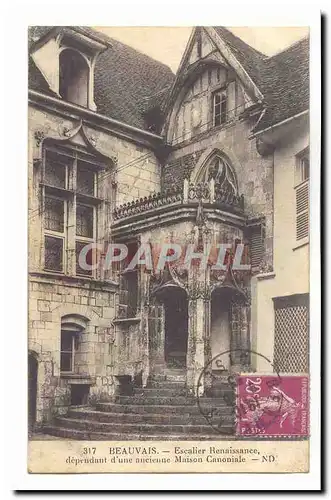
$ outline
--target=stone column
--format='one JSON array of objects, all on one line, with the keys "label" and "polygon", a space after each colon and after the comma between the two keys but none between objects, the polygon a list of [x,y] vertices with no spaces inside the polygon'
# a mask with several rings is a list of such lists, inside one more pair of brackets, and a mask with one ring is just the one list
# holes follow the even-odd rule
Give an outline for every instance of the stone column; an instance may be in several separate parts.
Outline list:
[{"label": "stone column", "polygon": [[197,305],[195,299],[188,297],[188,335],[187,354],[186,361],[187,373],[186,382],[188,389],[192,392],[194,392],[195,368],[195,353],[196,337],[196,333]]},{"label": "stone column", "polygon": [[212,386],[212,365],[211,334],[211,295],[207,292],[204,302],[204,365],[204,392],[207,396],[211,392]]},{"label": "stone column", "polygon": [[231,371],[239,372],[241,368],[241,361],[240,363],[241,353],[241,304],[235,302],[231,302],[230,319],[231,317],[231,336],[230,340],[231,358]]},{"label": "stone column", "polygon": [[249,320],[249,304],[243,304],[240,310],[241,316],[241,347],[243,350],[241,353],[240,359],[241,363],[241,367],[243,371],[250,371],[251,362],[250,349],[250,343]]},{"label": "stone column", "polygon": [[211,388],[211,366],[208,365],[208,369],[204,371],[205,366],[211,361],[210,326],[210,295],[206,293],[204,283],[201,286],[196,288],[189,299],[188,310],[189,321],[188,322],[188,338],[187,361],[187,385],[190,390],[196,394],[202,395]]},{"label": "stone column", "polygon": [[149,310],[149,335],[150,357],[150,373],[162,373],[165,367],[165,320],[164,305],[155,300],[152,299]]},{"label": "stone column", "polygon": [[149,322],[150,299],[149,294],[149,290],[150,276],[144,273],[140,269],[140,301],[141,319],[139,332],[141,339],[141,343],[140,347],[141,351],[142,369],[142,382],[144,388],[147,384],[150,373],[150,355]]},{"label": "stone column", "polygon": [[233,371],[248,371],[250,364],[250,356],[249,352],[250,348],[249,327],[248,308],[250,307],[245,303],[237,303],[235,302],[231,304],[231,367]]},{"label": "stone column", "polygon": [[[204,301],[202,297],[198,297],[195,301],[196,305],[196,343],[195,347],[194,370],[194,386],[196,392],[197,390],[199,395],[201,395],[204,393],[204,377],[201,375],[204,368],[204,364],[205,358],[204,354],[205,352],[205,344],[204,346],[205,338],[204,332],[205,324],[205,307]],[[198,382],[200,378],[199,388],[198,386]]]}]

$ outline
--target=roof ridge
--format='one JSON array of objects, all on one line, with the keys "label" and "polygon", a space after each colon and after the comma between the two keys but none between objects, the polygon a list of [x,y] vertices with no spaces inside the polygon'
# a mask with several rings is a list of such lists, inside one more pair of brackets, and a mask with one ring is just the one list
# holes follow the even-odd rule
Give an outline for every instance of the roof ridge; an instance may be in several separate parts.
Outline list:
[{"label": "roof ridge", "polygon": [[240,37],[234,33],[228,28],[224,26],[217,26],[214,28],[220,28],[228,33],[236,39],[238,40],[242,43],[246,45],[249,49],[253,51],[258,55],[264,58],[268,58],[268,56],[264,53],[257,49],[253,47]]},{"label": "roof ridge", "polygon": [[301,44],[302,42],[306,40],[309,41],[309,35],[305,35],[305,36],[295,41],[288,46],[283,49],[279,50],[279,51],[272,55],[267,58],[268,61],[272,59],[278,57],[276,56],[282,55],[288,51],[292,49],[297,45]]}]

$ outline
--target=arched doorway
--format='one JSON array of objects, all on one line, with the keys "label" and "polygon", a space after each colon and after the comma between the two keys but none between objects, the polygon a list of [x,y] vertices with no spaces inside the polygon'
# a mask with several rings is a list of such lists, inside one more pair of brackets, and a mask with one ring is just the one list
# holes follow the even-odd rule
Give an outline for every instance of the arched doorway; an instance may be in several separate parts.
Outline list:
[{"label": "arched doorway", "polygon": [[163,291],[164,314],[165,324],[165,337],[164,352],[166,365],[170,368],[181,368],[186,367],[187,346],[188,336],[188,301],[186,291],[178,287],[172,286]]},{"label": "arched doorway", "polygon": [[[250,362],[248,354],[244,355],[244,351],[250,349],[250,327],[249,329],[250,316],[249,307],[247,303],[247,297],[239,289],[227,285],[214,288],[211,295],[211,350],[213,359],[221,353],[224,353],[221,358],[223,368],[227,370],[236,369],[240,367],[248,366]],[[212,369],[216,371],[219,369],[217,360],[215,359]]]},{"label": "arched doorway", "polygon": [[38,366],[38,361],[36,355],[31,352],[28,355],[28,421],[29,429],[33,430],[36,420],[37,393]]}]

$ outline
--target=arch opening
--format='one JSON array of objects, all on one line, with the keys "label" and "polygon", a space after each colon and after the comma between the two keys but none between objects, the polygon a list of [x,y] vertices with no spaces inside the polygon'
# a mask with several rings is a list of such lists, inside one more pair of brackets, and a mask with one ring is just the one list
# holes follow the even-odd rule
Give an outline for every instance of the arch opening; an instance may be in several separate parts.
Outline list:
[{"label": "arch opening", "polygon": [[215,183],[215,191],[221,190],[225,190],[230,192],[234,195],[238,195],[238,185],[236,175],[234,170],[232,166],[228,160],[219,152],[215,152],[210,156],[202,167],[198,176],[197,177],[196,182],[205,183],[210,182],[211,179],[214,179]]},{"label": "arch opening", "polygon": [[64,49],[60,54],[59,64],[60,66],[60,72],[59,91],[62,98],[72,103],[87,107],[88,103],[89,73],[90,69],[84,57],[77,51],[70,49]]},{"label": "arch opening", "polygon": [[166,366],[170,368],[182,368],[186,367],[187,348],[188,338],[188,300],[186,292],[179,287],[171,287],[163,292],[163,297],[165,324],[164,323],[165,334],[164,353]]}]

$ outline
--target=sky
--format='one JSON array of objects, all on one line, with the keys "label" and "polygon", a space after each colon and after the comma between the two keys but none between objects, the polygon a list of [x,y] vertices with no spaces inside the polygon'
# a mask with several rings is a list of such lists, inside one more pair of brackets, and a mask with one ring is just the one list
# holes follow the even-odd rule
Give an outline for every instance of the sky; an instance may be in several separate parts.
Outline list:
[{"label": "sky", "polygon": [[[111,37],[121,41],[150,56],[166,64],[175,72],[177,69],[184,51],[192,29],[191,27],[95,27],[99,30]],[[306,27],[228,27],[232,32],[244,40],[248,44],[267,55],[272,55],[280,51],[308,34],[310,28]]]}]

